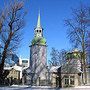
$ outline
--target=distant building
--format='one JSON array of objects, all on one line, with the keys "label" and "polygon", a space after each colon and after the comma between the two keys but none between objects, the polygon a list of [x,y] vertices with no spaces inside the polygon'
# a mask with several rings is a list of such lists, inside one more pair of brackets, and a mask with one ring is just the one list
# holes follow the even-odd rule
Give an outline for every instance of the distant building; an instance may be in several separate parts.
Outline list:
[{"label": "distant building", "polygon": [[23,67],[29,67],[30,63],[30,60],[28,59],[23,58],[23,60],[20,56],[19,61],[19,65]]}]

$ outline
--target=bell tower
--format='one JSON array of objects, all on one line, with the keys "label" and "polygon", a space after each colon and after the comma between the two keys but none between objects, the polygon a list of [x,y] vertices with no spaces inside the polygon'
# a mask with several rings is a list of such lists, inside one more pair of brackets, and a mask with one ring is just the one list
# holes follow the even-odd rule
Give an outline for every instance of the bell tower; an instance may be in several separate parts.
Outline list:
[{"label": "bell tower", "polygon": [[43,30],[41,26],[40,17],[40,13],[39,11],[38,17],[37,26],[34,31],[35,35],[35,37],[43,37]]},{"label": "bell tower", "polygon": [[[44,85],[47,83],[45,82],[47,78],[46,76],[47,68],[46,70],[47,66],[47,49],[46,40],[43,36],[43,30],[41,26],[40,17],[40,13],[39,11],[38,18],[36,28],[34,30],[34,37],[31,43],[30,50],[30,67],[32,75],[31,73],[32,77],[31,78],[31,84],[34,85]],[[42,82],[44,83],[41,83]]]}]

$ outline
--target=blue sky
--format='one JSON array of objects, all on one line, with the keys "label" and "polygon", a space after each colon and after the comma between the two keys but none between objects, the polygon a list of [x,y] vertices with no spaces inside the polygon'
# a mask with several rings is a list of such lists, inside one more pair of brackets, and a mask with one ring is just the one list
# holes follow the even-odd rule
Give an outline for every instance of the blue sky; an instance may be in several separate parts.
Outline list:
[{"label": "blue sky", "polygon": [[[24,29],[23,28],[24,33],[22,43],[21,41],[21,46],[20,46],[18,51],[17,52],[20,57],[21,54],[21,57],[25,58],[29,58],[30,56],[30,50],[29,45],[31,45],[31,40],[33,39],[34,35],[34,28],[36,27],[38,14],[39,9],[40,9],[41,15],[41,24],[44,29],[44,37],[46,38],[48,47],[47,48],[47,57],[48,55],[47,59],[50,60],[50,56],[51,48],[54,47],[59,50],[64,49],[68,50],[69,48],[70,50],[71,46],[69,42],[69,40],[66,35],[67,29],[65,25],[64,24],[64,20],[70,18],[72,14],[71,10],[72,6],[73,8],[77,8],[78,7],[80,2],[82,2],[86,4],[90,5],[90,0],[24,0],[26,1],[25,6],[25,8],[27,11],[28,12],[26,16],[26,25]],[[0,0],[0,4],[2,5],[3,1],[4,0]]]}]

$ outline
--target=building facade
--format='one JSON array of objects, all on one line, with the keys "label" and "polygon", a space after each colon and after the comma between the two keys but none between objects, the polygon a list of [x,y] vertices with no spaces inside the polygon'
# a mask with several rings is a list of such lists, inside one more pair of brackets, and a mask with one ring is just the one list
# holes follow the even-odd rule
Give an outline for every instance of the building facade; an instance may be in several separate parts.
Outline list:
[{"label": "building facade", "polygon": [[82,73],[80,69],[76,67],[76,68],[72,65],[69,64],[65,64],[61,66],[52,66],[50,70],[50,78],[51,86],[56,87],[73,87],[80,86],[82,82],[81,81],[81,73]]},{"label": "building facade", "polygon": [[[50,72],[50,77],[51,85],[55,87],[69,87],[73,86],[74,87],[82,85],[84,85],[84,83],[82,79],[85,79],[84,77],[82,78],[83,70],[82,72],[81,63],[81,56],[82,52],[76,49],[70,52],[67,52],[66,55],[66,61],[68,61],[64,64],[60,66],[55,66],[51,67]],[[90,85],[90,69],[89,64],[85,64],[87,65],[86,68],[87,81],[86,85]]]},{"label": "building facade", "polygon": [[81,62],[80,57],[80,51],[76,49],[72,51],[66,53],[66,58],[65,56],[66,62],[64,63],[60,66],[52,66],[50,69],[50,77],[51,85],[55,87],[69,87],[74,86],[72,87],[78,86],[82,84],[81,77],[82,72],[81,69],[81,65],[80,60]]},{"label": "building facade", "polygon": [[47,69],[47,49],[46,40],[43,36],[43,28],[41,27],[40,18],[40,14],[39,12],[38,18],[37,25],[34,31],[34,37],[31,43],[30,50],[30,62],[31,76],[31,84],[36,85],[46,85],[47,77],[46,73],[47,71],[46,67]]},{"label": "building facade", "polygon": [[4,67],[4,71],[5,70],[9,71],[9,73],[6,78],[6,81],[4,82],[8,82],[5,84],[9,83],[10,84],[20,84],[21,83],[22,75],[22,67],[20,66],[15,65],[11,67],[10,66],[8,67]]}]

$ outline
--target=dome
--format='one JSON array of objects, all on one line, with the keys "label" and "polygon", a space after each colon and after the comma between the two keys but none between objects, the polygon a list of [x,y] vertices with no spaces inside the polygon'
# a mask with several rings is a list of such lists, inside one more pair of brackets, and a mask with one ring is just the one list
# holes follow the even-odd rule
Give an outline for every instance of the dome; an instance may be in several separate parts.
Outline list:
[{"label": "dome", "polygon": [[34,37],[34,38],[31,43],[33,44],[31,45],[37,44],[42,45],[46,45],[46,39],[42,37]]}]

